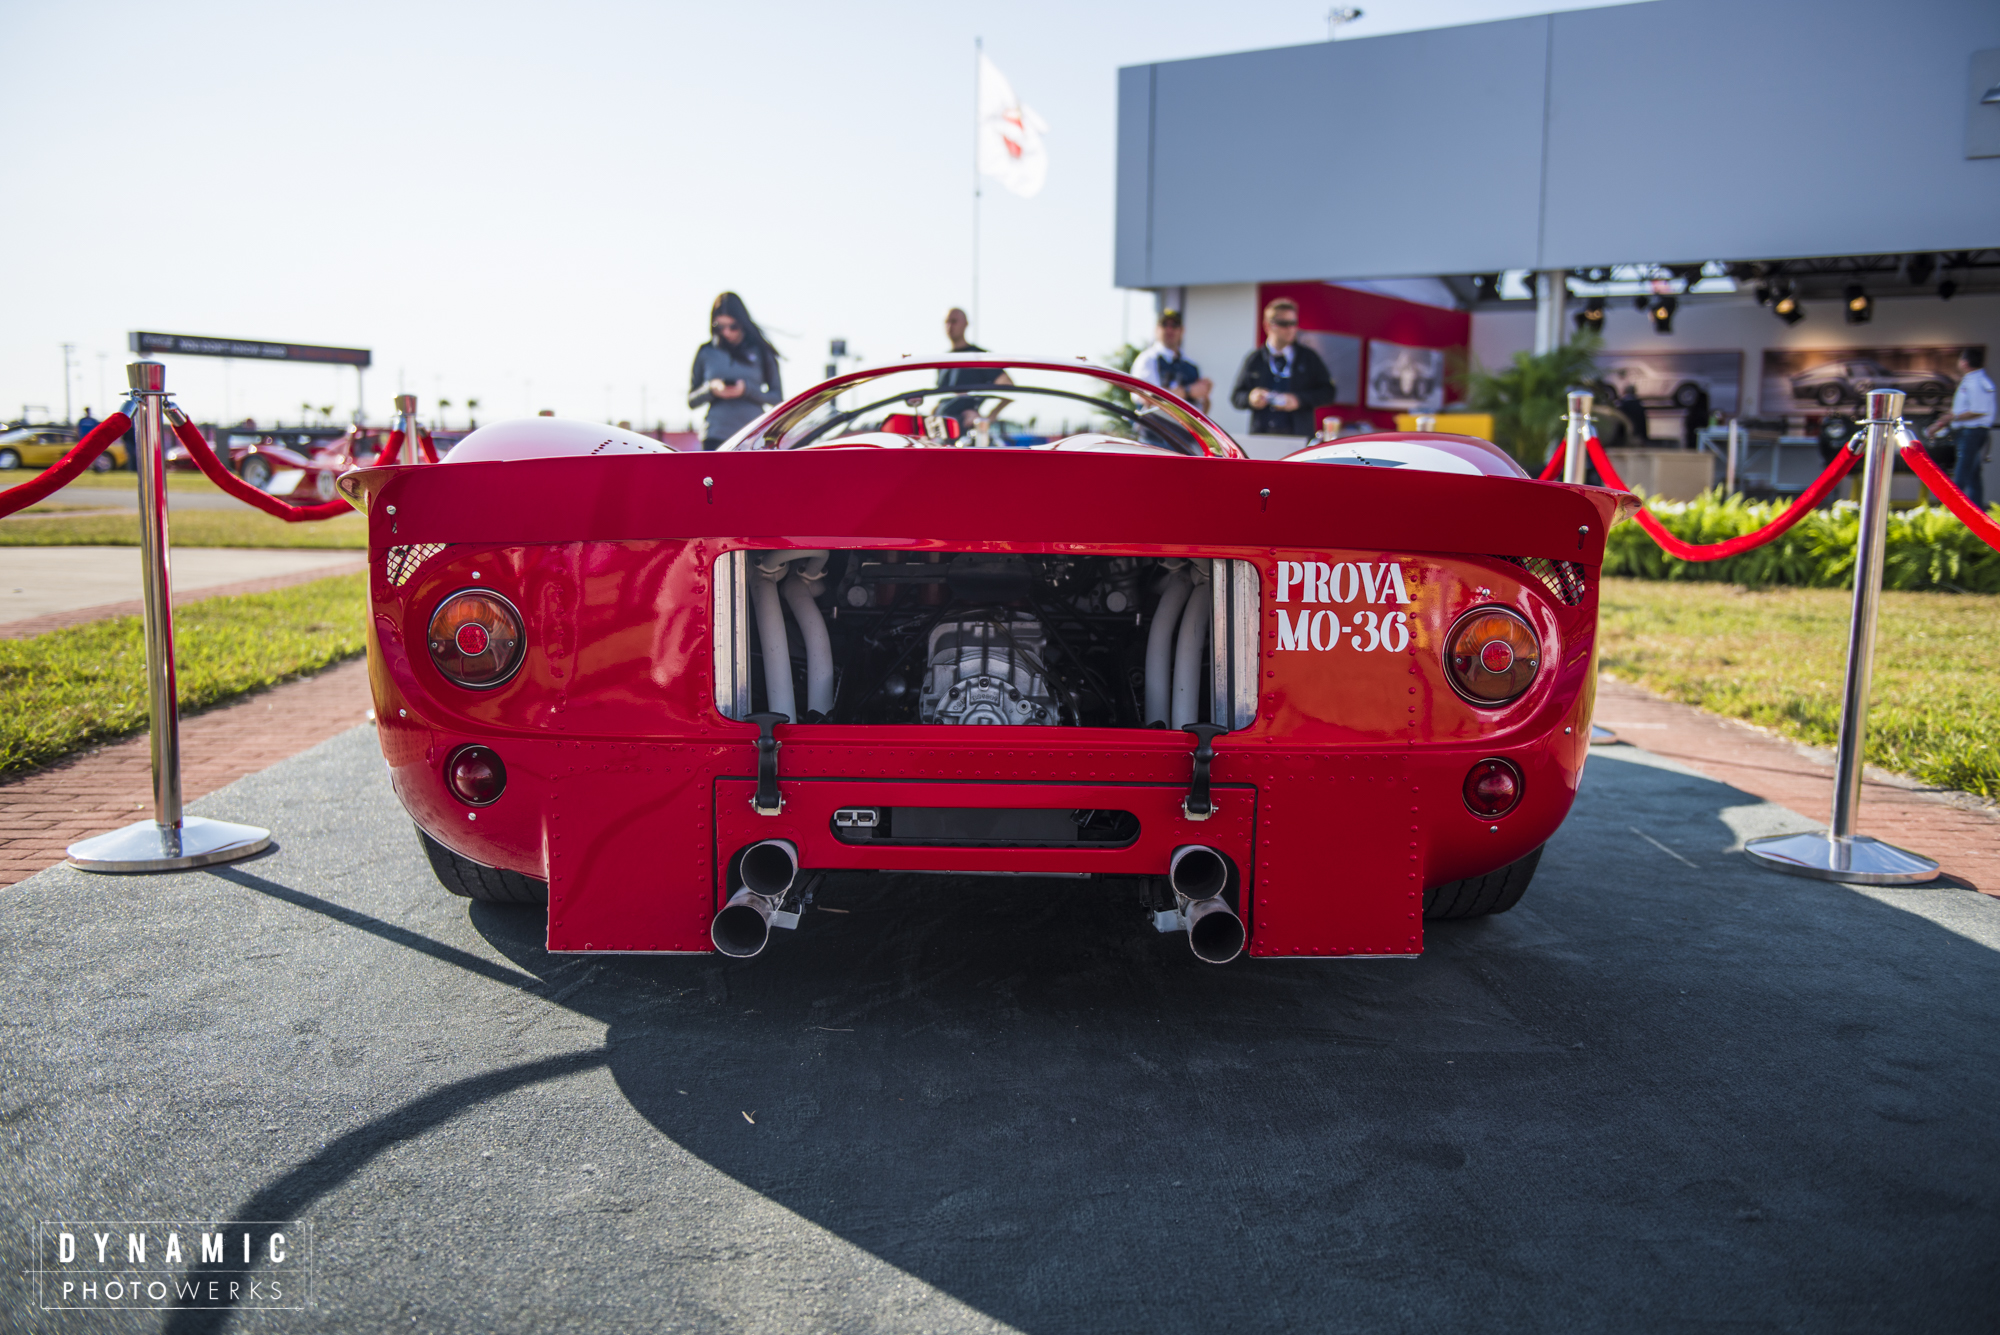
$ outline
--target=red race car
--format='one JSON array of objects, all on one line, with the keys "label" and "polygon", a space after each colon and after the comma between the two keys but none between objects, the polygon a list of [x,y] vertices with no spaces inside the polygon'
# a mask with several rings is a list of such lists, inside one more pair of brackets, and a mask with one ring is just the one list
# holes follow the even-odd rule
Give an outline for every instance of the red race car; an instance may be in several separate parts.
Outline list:
[{"label": "red race car", "polygon": [[[678,453],[634,432],[553,418],[498,423],[471,434],[443,463],[354,471],[339,486],[370,517],[372,694],[393,782],[445,887],[478,900],[545,904],[551,951],[759,953],[772,927],[796,927],[824,873],[875,870],[1056,876],[1130,891],[1154,930],[1184,933],[1197,956],[1409,956],[1422,952],[1424,920],[1501,912],[1517,900],[1574,799],[1590,739],[1599,569],[1607,530],[1632,502],[1624,492],[1537,482],[1485,441],[1430,433],[1348,437],[1257,462],[1191,406],[1118,372],[1073,360],[962,355],[853,371],[774,408],[713,454]],[[1004,403],[1012,417],[1064,423],[1049,443],[1006,449],[988,427]]]}]

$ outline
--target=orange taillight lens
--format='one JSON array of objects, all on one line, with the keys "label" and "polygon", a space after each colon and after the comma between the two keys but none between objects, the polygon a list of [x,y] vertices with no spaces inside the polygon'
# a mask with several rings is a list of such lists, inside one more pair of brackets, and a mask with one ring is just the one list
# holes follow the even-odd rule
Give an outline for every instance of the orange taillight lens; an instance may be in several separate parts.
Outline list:
[{"label": "orange taillight lens", "polygon": [[1526,621],[1513,611],[1489,605],[1469,612],[1456,623],[1447,641],[1446,666],[1453,685],[1461,695],[1476,704],[1491,706],[1505,703],[1525,693],[1539,670],[1541,655],[1540,641]]},{"label": "orange taillight lens", "polygon": [[506,682],[520,666],[525,654],[525,630],[519,613],[507,599],[491,591],[474,589],[455,593],[442,602],[432,617],[428,633],[429,653],[441,673],[455,684],[472,689],[488,689]]}]

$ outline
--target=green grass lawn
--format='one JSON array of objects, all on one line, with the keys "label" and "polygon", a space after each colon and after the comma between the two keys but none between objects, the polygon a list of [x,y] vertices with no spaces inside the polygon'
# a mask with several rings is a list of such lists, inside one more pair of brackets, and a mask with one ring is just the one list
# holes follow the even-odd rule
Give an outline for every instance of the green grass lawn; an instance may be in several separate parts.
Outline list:
[{"label": "green grass lawn", "polygon": [[[85,472],[67,486],[76,488],[99,489],[124,489],[136,491],[138,478],[136,472],[117,470],[104,473]],[[169,491],[208,492],[219,493],[219,489],[199,472],[183,472],[169,470],[166,476]],[[37,469],[0,470],[0,490],[37,478],[43,470]]]},{"label": "green grass lawn", "polygon": [[[140,617],[113,618],[20,640],[0,640],[0,777],[45,765],[85,746],[142,731],[147,725],[148,699]],[[354,657],[365,650],[366,576],[355,574],[310,582],[271,592],[210,599],[175,610],[179,701],[184,712],[211,706]]]},{"label": "green grass lawn", "polygon": [[[366,518],[358,511],[321,521],[290,523],[246,508],[220,510],[175,510],[168,517],[171,545],[188,547],[365,549],[367,540]],[[136,511],[128,514],[104,514],[76,517],[59,515],[18,517],[0,520],[0,546],[137,546],[141,527]]]},{"label": "green grass lawn", "polygon": [[[1727,585],[1606,578],[1601,589],[1602,670],[1677,700],[1758,724],[1811,744],[1832,745],[1837,738],[1851,594],[1839,589],[1774,588],[1754,591]],[[2000,798],[2000,595],[1891,592],[1883,594],[1866,743],[1866,761],[1934,785]]]}]

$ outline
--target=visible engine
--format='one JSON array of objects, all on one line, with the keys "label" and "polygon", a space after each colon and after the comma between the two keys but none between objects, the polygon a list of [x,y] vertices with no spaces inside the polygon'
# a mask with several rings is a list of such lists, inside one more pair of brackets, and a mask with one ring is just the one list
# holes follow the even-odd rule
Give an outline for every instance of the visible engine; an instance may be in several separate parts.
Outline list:
[{"label": "visible engine", "polygon": [[[738,665],[730,669],[738,717],[766,709],[810,722],[842,724],[947,724],[1166,728],[1206,718],[1213,710],[1211,602],[1215,562],[1151,556],[849,550],[748,553],[737,567],[739,613],[731,620]],[[1243,635],[1255,639],[1254,606],[1242,616]]]},{"label": "visible engine", "polygon": [[939,623],[928,636],[927,668],[918,699],[919,721],[926,723],[1054,725],[1059,721],[1055,693],[1045,665],[1045,631],[1035,616],[1017,612]]}]

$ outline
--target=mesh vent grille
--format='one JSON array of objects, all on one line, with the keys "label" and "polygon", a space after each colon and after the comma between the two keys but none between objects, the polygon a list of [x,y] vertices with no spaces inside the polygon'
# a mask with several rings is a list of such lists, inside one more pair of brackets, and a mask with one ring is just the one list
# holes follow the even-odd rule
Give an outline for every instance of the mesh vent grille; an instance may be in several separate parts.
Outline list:
[{"label": "mesh vent grille", "polygon": [[399,587],[406,583],[423,563],[445,549],[446,544],[419,544],[389,547],[385,554],[385,576],[390,584]]},{"label": "mesh vent grille", "polygon": [[1584,567],[1578,563],[1540,558],[1523,558],[1507,556],[1493,558],[1522,568],[1535,577],[1564,605],[1575,606],[1581,603],[1588,589],[1587,575]]}]

